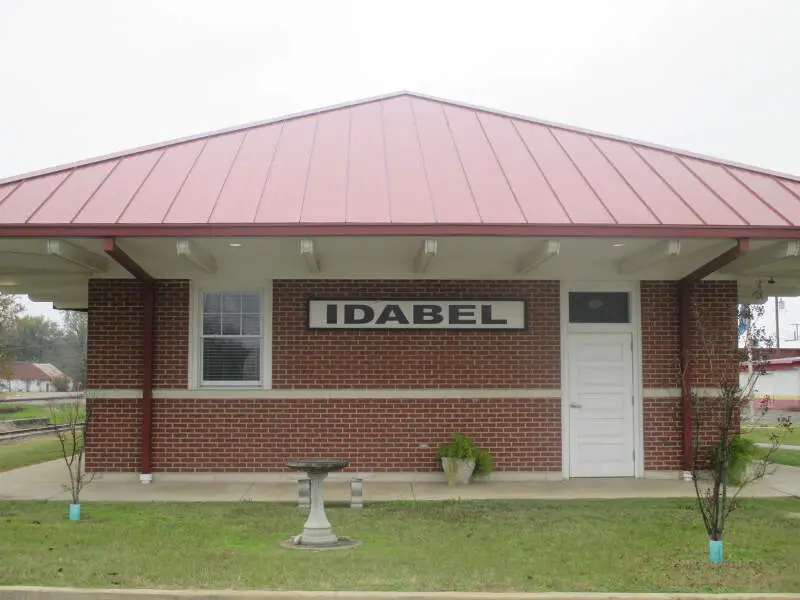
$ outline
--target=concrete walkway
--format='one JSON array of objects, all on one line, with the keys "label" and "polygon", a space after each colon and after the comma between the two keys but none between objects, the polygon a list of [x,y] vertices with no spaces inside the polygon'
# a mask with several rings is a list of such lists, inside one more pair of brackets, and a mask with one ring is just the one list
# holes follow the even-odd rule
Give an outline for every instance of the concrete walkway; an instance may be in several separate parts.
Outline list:
[{"label": "concrete walkway", "polygon": [[[800,450],[800,445],[795,445],[781,444],[779,448],[781,450],[791,450],[796,451]],[[764,443],[756,443],[756,447],[770,448],[772,444]]]},{"label": "concrete walkway", "polygon": [[[451,488],[444,483],[393,483],[364,480],[364,499],[366,503],[395,500],[501,499],[593,499],[694,497],[693,484],[674,479],[622,479],[583,479],[546,482],[482,482]],[[125,481],[96,479],[81,494],[82,501],[183,502],[203,501],[218,502],[250,501],[273,502],[297,502],[297,485],[292,482],[270,483],[256,480],[235,482],[198,482],[158,481],[158,473],[153,484],[143,485],[134,480]],[[63,461],[57,460],[0,474],[0,499],[69,501],[69,495],[63,487],[67,480]],[[743,495],[749,497],[800,497],[800,468],[778,466],[775,472],[759,482],[747,487]],[[326,499],[333,502],[349,502],[349,485],[340,481],[326,482]]]}]

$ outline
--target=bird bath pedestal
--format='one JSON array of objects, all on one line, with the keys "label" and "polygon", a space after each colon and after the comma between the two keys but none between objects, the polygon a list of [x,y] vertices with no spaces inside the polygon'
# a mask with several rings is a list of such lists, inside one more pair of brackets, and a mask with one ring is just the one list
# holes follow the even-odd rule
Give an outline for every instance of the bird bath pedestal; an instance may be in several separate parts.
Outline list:
[{"label": "bird bath pedestal", "polygon": [[288,467],[294,470],[306,472],[310,481],[310,512],[302,533],[293,540],[294,547],[305,547],[311,549],[346,547],[353,545],[353,541],[345,538],[339,538],[333,533],[324,508],[323,482],[330,471],[337,471],[347,467],[349,461],[338,459],[330,459],[317,458],[313,459],[305,459],[293,460],[286,463]]}]

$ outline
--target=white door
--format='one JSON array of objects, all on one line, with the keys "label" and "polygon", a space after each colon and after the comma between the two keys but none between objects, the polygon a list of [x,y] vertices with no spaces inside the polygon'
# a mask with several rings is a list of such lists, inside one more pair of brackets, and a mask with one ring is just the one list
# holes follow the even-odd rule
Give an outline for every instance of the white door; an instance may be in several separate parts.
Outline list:
[{"label": "white door", "polygon": [[567,404],[570,442],[569,447],[570,477],[611,477],[634,476],[634,428],[632,338],[631,333],[575,333],[568,336],[568,384],[569,396]]}]

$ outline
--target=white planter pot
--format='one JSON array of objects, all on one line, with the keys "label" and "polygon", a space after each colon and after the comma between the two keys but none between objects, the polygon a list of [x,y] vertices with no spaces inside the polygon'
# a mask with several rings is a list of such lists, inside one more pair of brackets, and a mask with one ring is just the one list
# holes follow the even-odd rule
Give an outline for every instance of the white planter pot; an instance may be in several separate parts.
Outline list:
[{"label": "white planter pot", "polygon": [[471,459],[455,459],[442,457],[441,460],[443,469],[450,485],[457,484],[468,484],[471,478],[475,467],[475,461]]}]

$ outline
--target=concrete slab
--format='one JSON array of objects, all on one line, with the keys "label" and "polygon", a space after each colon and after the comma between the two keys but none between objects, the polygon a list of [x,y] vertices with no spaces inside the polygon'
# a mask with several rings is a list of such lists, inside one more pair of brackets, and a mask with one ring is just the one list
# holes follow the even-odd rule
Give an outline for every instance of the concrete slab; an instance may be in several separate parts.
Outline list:
[{"label": "concrete slab", "polygon": [[[398,500],[499,499],[600,499],[694,497],[693,484],[676,479],[631,479],[627,478],[512,482],[506,481],[480,481],[469,485],[449,487],[445,482],[392,482],[364,481],[365,503]],[[244,501],[297,503],[297,484],[293,482],[259,482],[255,473],[252,481],[159,481],[156,473],[152,485],[142,485],[134,478],[95,480],[81,493],[84,501],[177,502],[229,502]],[[63,461],[57,460],[0,474],[0,499],[68,500],[69,496],[63,486],[68,482]],[[746,497],[800,497],[800,468],[779,465],[774,472],[758,483],[748,486],[742,495]],[[349,484],[342,481],[327,481],[325,486],[326,501],[339,504],[349,504]]]},{"label": "concrete slab", "polygon": [[120,501],[141,502],[156,501],[179,502],[190,502],[199,500],[211,502],[225,502],[242,501],[253,485],[246,483],[217,483],[213,484],[168,482],[159,484],[143,485],[139,483],[115,483],[110,485],[103,482],[94,482],[83,491],[81,498],[87,501]]},{"label": "concrete slab", "polygon": [[68,483],[68,478],[63,460],[59,459],[15,470],[0,473],[0,498],[7,499],[26,499],[45,500],[54,499],[64,492],[64,485]]},{"label": "concrete slab", "polygon": [[767,476],[759,485],[784,495],[800,498],[800,467],[794,467],[782,465],[778,465],[773,473]]},{"label": "concrete slab", "polygon": [[[298,487],[296,483],[286,482],[267,483],[261,482],[253,483],[246,495],[246,500],[261,502],[279,502],[296,503],[298,496]],[[325,486],[325,494],[326,500],[332,500],[336,495],[331,488],[331,486]]]}]

